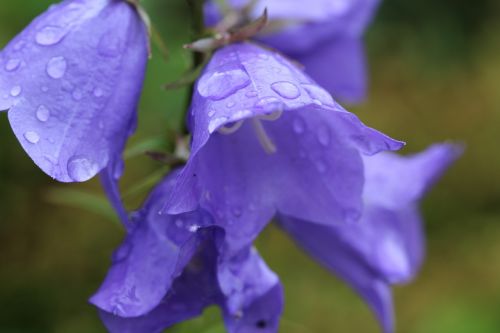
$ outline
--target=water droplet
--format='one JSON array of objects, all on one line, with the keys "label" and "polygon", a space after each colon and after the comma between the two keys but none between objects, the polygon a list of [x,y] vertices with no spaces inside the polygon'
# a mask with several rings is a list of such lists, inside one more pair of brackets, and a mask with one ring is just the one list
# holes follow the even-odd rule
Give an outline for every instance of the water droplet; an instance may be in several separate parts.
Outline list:
[{"label": "water droplet", "polygon": [[280,82],[276,82],[271,85],[272,90],[282,97],[289,99],[295,99],[299,97],[300,95],[300,91],[296,85],[290,82],[284,81],[278,81]]},{"label": "water droplet", "polygon": [[175,225],[179,228],[182,228],[183,227],[183,223],[184,223],[182,219],[178,218],[180,219],[176,219],[175,221]]},{"label": "water droplet", "polygon": [[78,90],[73,91],[72,96],[75,101],[78,101],[82,99],[83,97],[82,93],[81,91],[77,89]]},{"label": "water droplet", "polygon": [[114,262],[118,262],[123,260],[127,258],[131,251],[132,247],[129,243],[125,243],[117,249],[113,254],[113,260]]},{"label": "water droplet", "polygon": [[50,117],[50,113],[49,109],[45,106],[43,105],[41,105],[37,108],[36,113],[36,117],[39,121],[44,122],[46,122],[49,118]]},{"label": "water droplet", "polygon": [[254,90],[252,90],[247,92],[246,91],[245,96],[249,98],[253,98],[257,96],[259,94]]},{"label": "water droplet", "polygon": [[21,61],[18,59],[12,59],[8,60],[5,66],[5,70],[9,72],[15,71],[15,70],[19,68]]},{"label": "water droplet", "polygon": [[268,55],[261,53],[260,54],[259,52],[258,57],[263,60],[267,60],[269,57]]},{"label": "water droplet", "polygon": [[193,233],[197,231],[197,230],[201,227],[195,224],[190,226],[189,226],[188,230]]},{"label": "water droplet", "polygon": [[284,103],[279,99],[275,97],[269,96],[271,97],[265,97],[261,98],[256,102],[255,107],[266,110],[268,112],[278,111],[283,110],[284,106]]},{"label": "water droplet", "polygon": [[298,134],[302,134],[305,130],[306,126],[304,120],[300,117],[296,117],[293,121],[293,128],[294,132]]},{"label": "water droplet", "polygon": [[28,131],[24,133],[24,136],[27,141],[33,144],[35,144],[39,142],[40,138],[38,134],[39,133],[37,133],[33,131]]},{"label": "water droplet", "polygon": [[58,79],[62,78],[65,74],[67,66],[67,63],[64,57],[60,56],[56,57],[54,57],[49,60],[46,67],[46,71],[49,76],[54,79]]},{"label": "water droplet", "polygon": [[317,136],[318,142],[322,145],[326,147],[327,146],[330,144],[331,137],[329,128],[323,125],[319,127],[316,134]]},{"label": "water droplet", "polygon": [[47,86],[43,86],[40,88],[42,92],[48,92],[49,88]]},{"label": "water droplet", "polygon": [[100,40],[98,46],[98,53],[103,56],[108,57],[116,57],[122,53],[123,45],[121,38],[116,35],[116,32],[108,32],[103,35]]},{"label": "water droplet", "polygon": [[17,85],[15,86],[11,89],[10,94],[12,97],[16,97],[20,95],[22,91],[22,90],[21,86]]},{"label": "water droplet", "polygon": [[226,105],[227,108],[231,108],[235,106],[235,102],[228,102]]},{"label": "water droplet", "polygon": [[21,40],[17,42],[16,43],[14,46],[14,50],[17,51],[21,50],[25,45],[26,44],[25,41]]},{"label": "water droplet", "polygon": [[95,88],[93,92],[93,95],[98,98],[103,96],[104,95],[104,91],[103,90],[99,88]]},{"label": "water droplet", "polygon": [[302,84],[302,86],[306,91],[313,101],[315,103],[319,105],[323,104],[326,105],[330,106],[334,106],[335,104],[332,97],[331,96],[327,91],[314,84]]},{"label": "water droplet", "polygon": [[85,181],[93,177],[98,171],[98,166],[90,161],[89,159],[83,156],[75,156],[70,158],[67,165],[67,170],[69,175],[74,181],[81,182]]},{"label": "water droplet", "polygon": [[56,44],[61,41],[66,34],[67,30],[57,26],[46,26],[37,32],[35,38],[36,42],[40,45],[44,46],[48,46]]},{"label": "water droplet", "polygon": [[243,69],[235,69],[219,72],[215,72],[204,74],[200,79],[198,83],[197,89],[200,95],[215,100],[221,100],[233,94],[250,84],[250,80],[249,77]]},{"label": "water droplet", "polygon": [[234,207],[232,210],[233,215],[236,217],[241,217],[242,213],[242,211],[240,207]]},{"label": "water droplet", "polygon": [[217,117],[219,118],[212,119],[209,123],[209,132],[212,133],[227,122],[228,120],[228,118],[224,117]]}]

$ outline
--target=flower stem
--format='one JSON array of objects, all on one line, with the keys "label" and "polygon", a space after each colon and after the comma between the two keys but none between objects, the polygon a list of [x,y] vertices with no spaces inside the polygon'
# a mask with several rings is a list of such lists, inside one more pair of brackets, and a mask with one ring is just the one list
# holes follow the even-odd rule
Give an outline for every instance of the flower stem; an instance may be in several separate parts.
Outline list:
[{"label": "flower stem", "polygon": [[[186,0],[188,6],[190,11],[191,25],[191,40],[194,41],[198,39],[203,35],[205,31],[204,18],[204,0]],[[198,67],[202,65],[204,61],[204,54],[197,52],[192,52],[192,70],[195,71]],[[190,86],[186,108],[186,112],[188,112],[194,90],[194,81]],[[184,116],[182,127],[182,134],[188,134],[188,130],[186,124],[186,120]]]}]

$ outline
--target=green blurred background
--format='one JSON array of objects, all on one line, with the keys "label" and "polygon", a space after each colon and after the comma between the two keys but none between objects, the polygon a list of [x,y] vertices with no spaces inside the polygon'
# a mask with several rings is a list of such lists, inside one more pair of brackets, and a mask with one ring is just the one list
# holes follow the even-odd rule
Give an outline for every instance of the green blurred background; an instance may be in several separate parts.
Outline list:
[{"label": "green blurred background", "polygon": [[[351,108],[368,124],[408,143],[405,153],[415,152],[436,141],[458,140],[466,144],[466,153],[422,203],[428,234],[428,259],[415,283],[395,289],[398,332],[423,333],[500,332],[500,87],[500,2],[496,0],[419,0],[384,0],[378,16],[367,35],[371,77],[370,97],[363,105]],[[6,116],[1,114],[0,123],[0,333],[83,333],[104,332],[95,311],[86,301],[99,285],[106,272],[112,250],[120,243],[123,233],[104,201],[97,181],[75,185],[62,185],[54,182],[33,165],[12,134]],[[174,80],[190,65],[190,55],[179,47],[189,40],[189,21],[184,0],[144,0],[155,24],[170,48],[170,57],[167,63],[157,50],[150,64],[141,105],[139,130],[127,147],[132,147],[123,184],[128,208],[136,207],[163,170],[160,164],[138,152],[143,144],[156,149],[169,149],[168,141],[180,125],[184,105],[187,99],[186,91],[165,92],[160,85]],[[271,267],[280,275],[285,285],[287,301],[281,332],[291,333],[362,332],[379,332],[377,324],[367,307],[350,289],[306,257],[277,229],[270,227],[259,239],[258,246]],[[50,4],[49,0],[3,1],[0,5],[0,44],[1,48],[33,18]],[[178,333],[220,333],[217,310],[211,308],[203,317],[169,330]]]}]

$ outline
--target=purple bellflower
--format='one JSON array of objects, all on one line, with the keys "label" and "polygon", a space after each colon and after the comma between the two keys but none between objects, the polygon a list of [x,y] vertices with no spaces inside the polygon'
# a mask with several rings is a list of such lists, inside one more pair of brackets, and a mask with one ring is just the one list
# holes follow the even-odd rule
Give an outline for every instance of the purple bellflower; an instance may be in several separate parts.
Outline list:
[{"label": "purple bellflower", "polygon": [[189,161],[178,177],[176,186],[163,211],[173,215],[203,209],[213,215],[217,225],[228,230],[227,243],[235,251],[250,244],[261,230],[278,213],[329,226],[333,221],[356,220],[361,213],[363,181],[363,154],[372,155],[384,150],[398,150],[402,144],[362,124],[358,118],[345,110],[325,91],[294,65],[280,55],[249,43],[229,45],[217,51],[196,84],[188,121],[193,137]]},{"label": "purple bellflower", "polygon": [[278,220],[281,227],[289,233],[301,247],[305,249],[313,258],[344,280],[361,295],[374,312],[385,332],[394,332],[394,322],[391,285],[408,282],[415,276],[422,263],[424,255],[424,239],[421,219],[417,204],[424,194],[446,169],[461,153],[461,149],[451,144],[441,144],[432,146],[422,153],[407,157],[402,157],[392,153],[383,153],[365,158],[365,173],[366,181],[363,194],[365,207],[360,221],[350,225],[323,226],[303,220],[281,215]]},{"label": "purple bellflower", "polygon": [[113,264],[104,283],[90,301],[100,309],[101,318],[111,333],[151,333],[160,332],[177,323],[199,315],[210,305],[217,305],[221,308],[228,333],[276,333],[283,305],[283,295],[282,288],[277,276],[267,267],[254,248],[248,247],[233,257],[224,256],[222,242],[227,235],[225,230],[214,225],[213,220],[209,214],[201,210],[175,216],[158,213],[174,186],[174,176],[170,175],[152,192],[141,210],[133,214],[134,228],[130,230],[124,242],[113,255]]},{"label": "purple bellflower", "polygon": [[[303,0],[258,0],[250,13],[251,18],[256,19],[267,7],[269,18],[269,27],[256,38],[304,64],[307,74],[340,101],[352,103],[359,102],[365,97],[367,84],[365,52],[362,39],[364,31],[372,19],[379,4],[379,0],[317,0],[307,1],[306,5]],[[213,2],[206,6],[206,19],[208,24],[214,25],[221,16]],[[228,3],[235,9],[241,8],[250,2],[246,0],[232,0]]]},{"label": "purple bellflower", "polygon": [[[8,110],[8,117],[14,133],[26,152],[45,173],[62,182],[80,182],[90,179],[106,166],[114,166],[119,159],[127,138],[135,130],[136,111],[148,57],[148,40],[147,29],[133,5],[124,0],[67,0],[57,5],[53,5],[10,42],[0,53],[0,110]],[[117,166],[113,172],[116,176],[122,171]]]}]

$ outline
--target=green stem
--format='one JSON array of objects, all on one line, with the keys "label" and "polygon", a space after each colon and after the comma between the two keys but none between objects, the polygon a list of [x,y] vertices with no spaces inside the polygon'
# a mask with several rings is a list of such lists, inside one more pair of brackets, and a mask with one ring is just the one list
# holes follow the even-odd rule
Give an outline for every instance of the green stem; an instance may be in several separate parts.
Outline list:
[{"label": "green stem", "polygon": [[[191,41],[194,41],[198,39],[203,35],[205,31],[204,18],[204,0],[186,0],[189,7],[190,12],[191,24]],[[192,52],[192,69],[193,71],[204,63],[204,54],[196,52]],[[189,108],[193,94],[194,90],[194,82],[190,87],[188,97],[186,108],[186,113]],[[185,116],[182,120],[182,124],[183,134],[188,134],[185,122]]]}]

